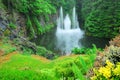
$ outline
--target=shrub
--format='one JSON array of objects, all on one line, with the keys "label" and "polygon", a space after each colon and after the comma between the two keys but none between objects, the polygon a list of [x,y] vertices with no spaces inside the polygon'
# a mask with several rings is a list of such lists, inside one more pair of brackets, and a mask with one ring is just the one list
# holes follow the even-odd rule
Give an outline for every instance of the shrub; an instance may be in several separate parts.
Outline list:
[{"label": "shrub", "polygon": [[72,53],[77,54],[85,54],[85,49],[87,48],[74,48],[72,51]]},{"label": "shrub", "polygon": [[107,59],[116,64],[118,62],[120,62],[120,47],[113,46],[109,46],[111,47],[108,47],[107,51],[105,51],[105,56],[106,54],[105,59],[106,61]]},{"label": "shrub", "polygon": [[93,45],[93,48],[74,48],[72,51],[72,53],[77,54],[89,54],[96,53],[97,49],[95,45]]},{"label": "shrub", "polygon": [[97,70],[94,69],[94,76],[90,78],[92,79],[90,80],[119,80],[120,78],[120,62],[119,62],[115,65],[111,63],[111,62],[107,60],[106,62],[106,66],[102,67],[101,67]]},{"label": "shrub", "polygon": [[52,51],[50,51],[43,47],[38,46],[37,49],[37,50],[36,54],[42,56],[43,56],[49,59],[53,59],[55,55]]},{"label": "shrub", "polygon": [[91,61],[90,61],[90,57],[88,56],[84,57],[86,56],[82,57],[81,56],[79,57],[78,57],[74,59],[67,59],[61,62],[55,66],[54,70],[56,74],[56,76],[62,79],[65,78],[66,80],[70,80],[68,79],[73,80],[77,80],[75,79],[79,80],[83,80],[86,78],[84,76],[91,66],[91,64],[94,64],[90,62],[93,62]]},{"label": "shrub", "polygon": [[22,46],[22,48],[23,54],[28,55],[33,54],[35,52],[33,50],[25,46]]},{"label": "shrub", "polygon": [[62,78],[74,77],[74,74],[72,70],[72,66],[74,62],[72,61],[74,60],[66,60],[68,61],[63,61],[63,62],[58,64],[54,69],[57,77]]}]

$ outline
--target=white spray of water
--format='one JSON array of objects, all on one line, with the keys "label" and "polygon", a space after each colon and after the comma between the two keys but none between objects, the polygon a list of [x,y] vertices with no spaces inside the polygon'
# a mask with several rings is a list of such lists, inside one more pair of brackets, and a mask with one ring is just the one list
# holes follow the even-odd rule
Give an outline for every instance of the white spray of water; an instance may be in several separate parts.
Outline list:
[{"label": "white spray of water", "polygon": [[71,21],[69,15],[67,14],[64,20],[64,30],[70,30],[71,28]]},{"label": "white spray of water", "polygon": [[79,28],[79,24],[77,18],[75,7],[74,6],[73,11],[72,20],[70,19],[69,14],[66,15],[64,19],[63,18],[63,10],[61,6],[60,11],[60,15],[58,19],[57,20],[57,29],[56,33],[57,41],[56,45],[57,49],[61,50],[64,54],[65,52],[67,56],[68,55],[71,53],[71,49],[73,49],[75,47],[81,47],[80,43],[79,45],[79,40],[83,37],[83,33],[85,33]]}]

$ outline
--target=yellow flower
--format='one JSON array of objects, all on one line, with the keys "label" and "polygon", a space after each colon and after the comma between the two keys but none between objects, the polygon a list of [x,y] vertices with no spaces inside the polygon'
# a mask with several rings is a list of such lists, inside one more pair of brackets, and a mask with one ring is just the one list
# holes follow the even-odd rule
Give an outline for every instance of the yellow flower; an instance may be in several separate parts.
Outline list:
[{"label": "yellow flower", "polygon": [[109,79],[111,76],[111,70],[110,69],[105,67],[101,67],[98,71],[100,71],[98,72],[106,78]]},{"label": "yellow flower", "polygon": [[117,66],[113,71],[114,75],[120,76],[120,64],[117,64]]},{"label": "yellow flower", "polygon": [[109,60],[106,60],[107,67],[106,65],[106,67],[111,69],[112,68],[114,67],[114,63],[113,65]]},{"label": "yellow flower", "polygon": [[91,80],[97,80],[98,79],[103,80],[103,76],[108,80],[110,80],[111,77],[111,80],[114,80],[114,76],[115,76],[119,77],[120,75],[120,63],[117,63],[116,68],[114,64],[113,64],[108,60],[106,60],[106,66],[98,68],[100,69],[98,70],[94,70],[93,68],[93,70],[95,74],[95,76],[91,77]]}]

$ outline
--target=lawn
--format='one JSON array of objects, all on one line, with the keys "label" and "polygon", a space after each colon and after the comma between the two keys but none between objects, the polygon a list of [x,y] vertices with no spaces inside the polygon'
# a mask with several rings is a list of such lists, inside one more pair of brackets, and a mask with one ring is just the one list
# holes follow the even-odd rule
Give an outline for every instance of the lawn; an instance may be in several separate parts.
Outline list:
[{"label": "lawn", "polygon": [[89,69],[93,66],[94,61],[96,57],[96,54],[89,54],[75,55],[64,56],[58,57],[58,58],[53,60],[49,60],[41,56],[35,55],[30,55],[24,54],[21,52],[17,50],[16,46],[15,46],[10,42],[4,42],[7,44],[3,44],[5,43],[1,41],[0,44],[0,50],[2,55],[0,57],[0,80],[64,80],[64,79],[68,80],[72,80],[76,79],[85,80],[85,77],[84,77]]}]

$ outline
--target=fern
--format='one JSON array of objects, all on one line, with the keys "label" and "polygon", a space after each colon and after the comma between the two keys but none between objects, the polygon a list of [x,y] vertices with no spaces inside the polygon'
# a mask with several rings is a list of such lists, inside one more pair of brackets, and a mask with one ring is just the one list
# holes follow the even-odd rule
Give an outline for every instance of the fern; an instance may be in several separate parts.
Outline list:
[{"label": "fern", "polygon": [[31,31],[30,32],[31,37],[33,37],[35,34],[35,32],[33,28],[32,23],[29,16],[27,15],[26,14],[27,18],[27,23],[26,24],[27,26],[27,30]]},{"label": "fern", "polygon": [[82,57],[78,58],[80,59],[80,62],[85,73],[86,72],[87,72],[88,69],[86,64],[83,58]]},{"label": "fern", "polygon": [[72,68],[72,69],[74,73],[76,78],[79,78],[76,80],[85,80],[85,79],[81,71],[74,62]]},{"label": "fern", "polygon": [[35,26],[36,26],[37,32],[38,34],[43,33],[43,29],[39,21],[36,16],[32,16],[32,20]]}]

